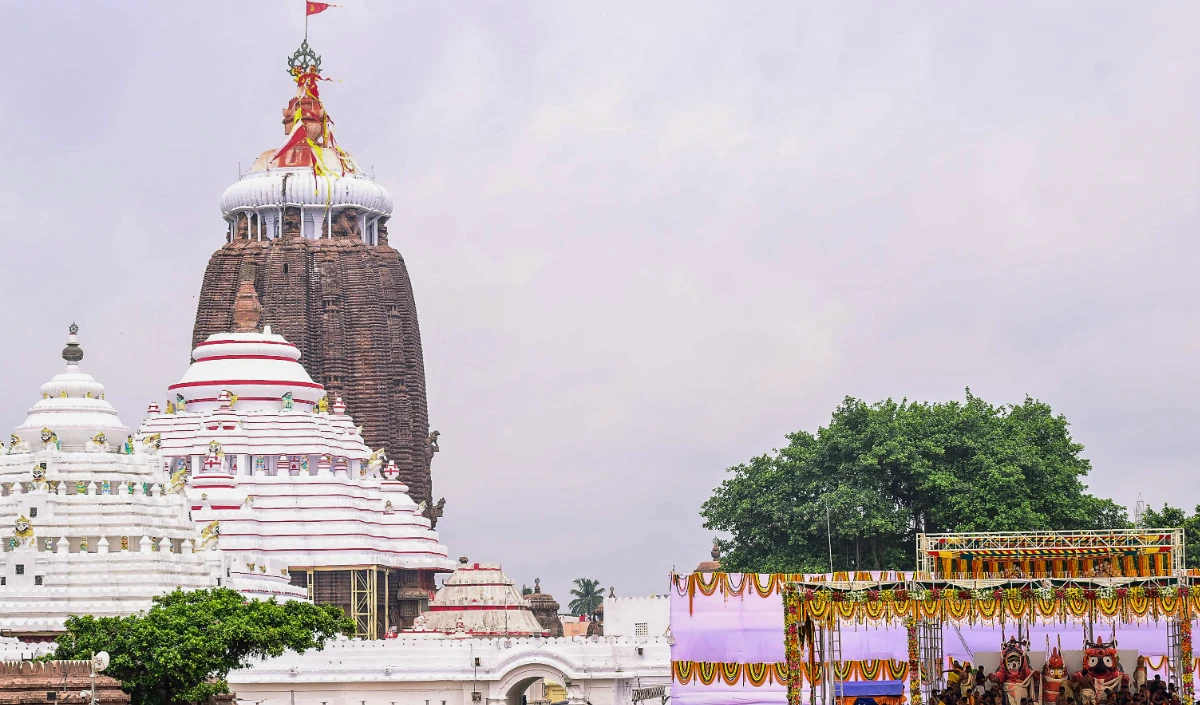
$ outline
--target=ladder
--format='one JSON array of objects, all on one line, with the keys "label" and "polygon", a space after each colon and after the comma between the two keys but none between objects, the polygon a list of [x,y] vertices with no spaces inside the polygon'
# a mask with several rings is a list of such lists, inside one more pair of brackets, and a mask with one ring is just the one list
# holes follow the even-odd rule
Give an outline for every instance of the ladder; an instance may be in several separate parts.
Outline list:
[{"label": "ladder", "polygon": [[1182,654],[1182,632],[1178,618],[1172,617],[1167,620],[1168,638],[1168,682],[1182,683],[1181,678],[1183,673]]},{"label": "ladder", "polygon": [[924,619],[918,625],[918,642],[920,657],[920,664],[924,673],[921,679],[921,690],[925,702],[929,702],[933,690],[944,688],[943,667],[943,631],[942,624],[936,620]]}]

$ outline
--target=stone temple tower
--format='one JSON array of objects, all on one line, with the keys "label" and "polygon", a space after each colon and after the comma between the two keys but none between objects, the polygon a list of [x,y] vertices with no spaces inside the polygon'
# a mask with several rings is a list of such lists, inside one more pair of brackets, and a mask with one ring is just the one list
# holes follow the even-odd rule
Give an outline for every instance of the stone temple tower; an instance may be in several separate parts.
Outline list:
[{"label": "stone temple tower", "polygon": [[319,95],[321,60],[305,42],[287,63],[298,90],[283,111],[284,145],[262,153],[244,175],[224,192],[220,207],[227,226],[224,245],[212,255],[204,275],[193,334],[193,345],[200,345],[212,334],[233,331],[237,297],[244,280],[252,283],[262,307],[261,320],[300,348],[301,360],[312,377],[326,388],[331,403],[341,396],[372,449],[384,448],[417,502],[425,502],[427,515],[435,522],[445,502],[432,503],[430,465],[437,448],[437,433],[429,430],[422,348],[413,291],[403,257],[389,245],[387,226],[394,205],[387,191],[359,168],[353,158],[336,144],[331,121]]}]

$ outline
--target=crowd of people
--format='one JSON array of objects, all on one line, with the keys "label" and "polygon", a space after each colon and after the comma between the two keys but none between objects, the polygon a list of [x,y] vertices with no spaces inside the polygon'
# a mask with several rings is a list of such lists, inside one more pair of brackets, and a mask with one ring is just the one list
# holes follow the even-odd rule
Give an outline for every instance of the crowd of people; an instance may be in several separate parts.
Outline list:
[{"label": "crowd of people", "polygon": [[[1040,705],[1030,698],[1025,698],[1019,703],[1006,703],[1004,689],[1000,684],[988,677],[982,666],[972,669],[966,664],[946,673],[948,684],[945,689],[933,691],[929,705]],[[1174,682],[1167,683],[1157,673],[1153,678],[1142,682],[1132,681],[1128,689],[1120,688],[1108,695],[1107,705],[1181,705],[1180,695]],[[1057,705],[1096,705],[1085,701],[1082,684],[1068,679],[1063,682],[1057,696]]]}]

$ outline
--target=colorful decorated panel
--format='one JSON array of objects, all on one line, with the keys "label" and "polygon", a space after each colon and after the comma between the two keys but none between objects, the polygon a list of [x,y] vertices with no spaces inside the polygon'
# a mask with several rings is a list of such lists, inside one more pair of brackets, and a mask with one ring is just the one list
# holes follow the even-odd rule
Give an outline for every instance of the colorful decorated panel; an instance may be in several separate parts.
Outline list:
[{"label": "colorful decorated panel", "polygon": [[1176,576],[1183,568],[1183,535],[1180,529],[1143,529],[1076,532],[918,534],[919,571],[937,579],[1026,579],[1147,578]]}]

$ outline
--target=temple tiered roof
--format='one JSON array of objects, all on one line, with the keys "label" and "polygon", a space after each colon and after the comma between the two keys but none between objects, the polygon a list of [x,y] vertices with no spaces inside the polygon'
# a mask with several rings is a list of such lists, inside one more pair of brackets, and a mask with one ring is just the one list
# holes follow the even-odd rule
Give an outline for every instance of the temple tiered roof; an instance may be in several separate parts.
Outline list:
[{"label": "temple tiered roof", "polygon": [[424,619],[414,626],[414,630],[462,636],[546,636],[547,632],[535,617],[528,603],[519,593],[514,584],[504,573],[500,564],[486,563],[470,563],[466,557],[460,559],[454,574],[448,578],[432,603]]},{"label": "temple tiered roof", "polygon": [[123,615],[149,609],[152,597],[180,587],[186,589],[207,588],[231,579],[251,594],[297,595],[283,576],[234,579],[222,556],[202,556],[183,487],[171,484],[155,437],[131,438],[104,397],[104,388],[78,367],[83,355],[73,329],[64,355],[68,368],[42,387],[43,397],[33,408],[0,457],[0,526],[8,527],[0,567],[0,629],[27,636],[59,632],[68,614]]},{"label": "temple tiered roof", "polygon": [[188,474],[188,494],[194,519],[202,527],[219,521],[219,547],[223,552],[264,554],[293,569],[375,566],[400,569],[446,571],[454,567],[419,505],[410,498],[394,467],[381,452],[371,452],[340,399],[329,402],[321,385],[314,382],[299,362],[300,351],[268,327],[261,333],[215,334],[194,349],[194,361],[179,382],[169,388],[173,400],[164,408],[152,404],[139,433],[161,436],[162,453],[174,471]]}]

